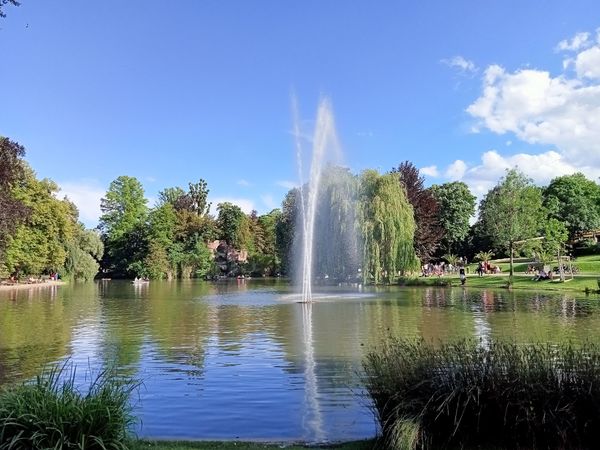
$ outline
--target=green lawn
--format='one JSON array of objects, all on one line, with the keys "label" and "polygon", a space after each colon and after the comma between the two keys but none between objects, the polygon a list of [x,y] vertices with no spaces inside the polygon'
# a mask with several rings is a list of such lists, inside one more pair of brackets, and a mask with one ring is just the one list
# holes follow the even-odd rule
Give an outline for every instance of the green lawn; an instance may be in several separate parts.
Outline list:
[{"label": "green lawn", "polygon": [[[576,275],[574,279],[565,282],[561,282],[557,280],[533,281],[533,275],[528,275],[521,273],[517,273],[513,278],[513,282],[512,289],[518,290],[547,291],[584,292],[586,289],[594,291],[599,289],[597,281],[600,277],[600,274],[596,275]],[[485,275],[481,277],[471,273],[467,277],[466,287],[473,288],[480,288],[497,289],[506,288],[509,280],[508,274],[506,272],[496,275]],[[436,286],[445,281],[451,282],[453,286],[460,286],[460,280],[457,274],[452,276],[420,278],[405,280],[406,285]]]},{"label": "green lawn", "polygon": [[193,450],[248,450],[271,449],[302,450],[309,448],[321,448],[345,450],[374,450],[376,441],[372,440],[358,441],[322,446],[307,446],[282,443],[260,443],[233,441],[196,441],[192,442],[184,441],[153,441],[139,440],[131,443],[128,447],[132,450]]}]

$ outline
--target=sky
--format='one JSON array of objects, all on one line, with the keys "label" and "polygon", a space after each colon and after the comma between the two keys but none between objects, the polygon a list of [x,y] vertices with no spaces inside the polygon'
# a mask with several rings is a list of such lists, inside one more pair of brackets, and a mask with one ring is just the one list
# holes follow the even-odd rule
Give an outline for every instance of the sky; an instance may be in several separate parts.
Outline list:
[{"label": "sky", "polygon": [[0,20],[0,133],[26,146],[26,159],[39,176],[53,179],[79,208],[81,220],[90,227],[97,224],[100,200],[112,180],[121,175],[136,176],[143,184],[151,207],[161,189],[206,179],[212,202],[230,201],[263,214],[278,206],[289,188],[298,184],[292,98],[296,97],[302,131],[310,135],[320,98],[330,98],[345,164],[356,174],[369,167],[386,172],[407,159],[420,168],[427,185],[462,180],[480,197],[510,168],[517,166],[541,186],[557,176],[581,171],[596,181],[600,175],[600,3],[596,0],[474,0],[440,1],[204,0],[107,0],[100,2],[65,0],[21,0],[21,7],[4,6],[7,17]]}]

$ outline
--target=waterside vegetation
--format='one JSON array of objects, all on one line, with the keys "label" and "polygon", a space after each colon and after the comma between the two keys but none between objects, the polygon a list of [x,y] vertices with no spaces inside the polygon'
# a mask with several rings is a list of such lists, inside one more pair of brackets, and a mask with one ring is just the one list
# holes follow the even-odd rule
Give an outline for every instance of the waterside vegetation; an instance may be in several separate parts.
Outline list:
[{"label": "waterside vegetation", "polygon": [[4,387],[0,394],[0,449],[7,450],[65,449],[115,450],[126,449],[130,426],[134,423],[134,417],[131,412],[131,393],[136,389],[136,384],[118,377],[111,370],[104,370],[97,374],[93,380],[88,380],[88,389],[82,392],[75,382],[75,367],[65,364],[46,371],[31,381],[18,386]]},{"label": "waterside vegetation", "polygon": [[380,423],[386,448],[392,449],[465,448],[592,448],[600,437],[600,346],[589,343],[577,347],[567,343],[558,345],[542,344],[517,345],[513,343],[496,341],[486,342],[464,341],[443,344],[407,339],[392,339],[380,348],[370,353],[365,360],[365,385]]}]

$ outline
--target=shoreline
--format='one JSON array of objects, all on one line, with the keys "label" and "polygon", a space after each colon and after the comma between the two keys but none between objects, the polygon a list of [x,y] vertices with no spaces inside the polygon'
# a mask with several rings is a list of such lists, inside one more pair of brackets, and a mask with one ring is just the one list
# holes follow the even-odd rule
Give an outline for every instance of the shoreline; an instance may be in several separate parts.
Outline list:
[{"label": "shoreline", "polygon": [[66,282],[61,280],[54,281],[52,280],[48,280],[44,282],[32,283],[21,283],[10,285],[0,285],[0,292],[19,290],[34,289],[46,287],[57,286],[61,286],[66,284]]}]

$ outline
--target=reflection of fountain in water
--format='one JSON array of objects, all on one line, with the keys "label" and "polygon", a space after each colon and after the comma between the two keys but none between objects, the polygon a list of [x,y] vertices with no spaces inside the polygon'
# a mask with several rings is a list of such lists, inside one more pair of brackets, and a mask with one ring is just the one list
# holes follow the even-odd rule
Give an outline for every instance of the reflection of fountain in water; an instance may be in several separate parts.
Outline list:
[{"label": "reflection of fountain in water", "polygon": [[308,434],[314,436],[314,441],[322,441],[324,436],[322,428],[322,423],[321,410],[318,395],[318,386],[316,374],[316,364],[314,354],[314,349],[312,323],[312,303],[302,303],[303,332],[304,354],[305,404],[303,422],[303,427]]}]

